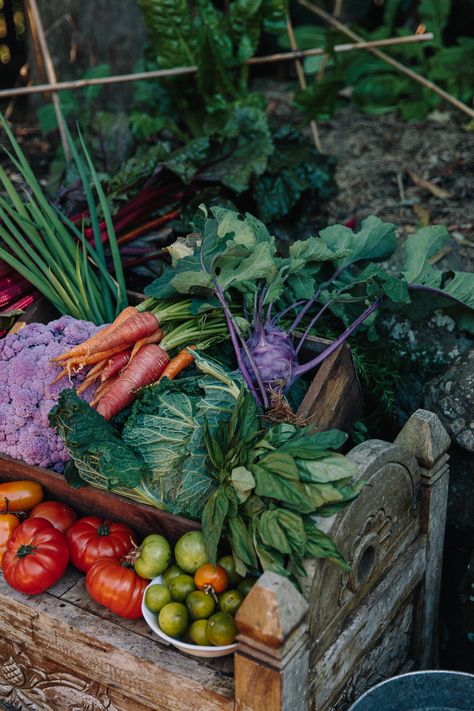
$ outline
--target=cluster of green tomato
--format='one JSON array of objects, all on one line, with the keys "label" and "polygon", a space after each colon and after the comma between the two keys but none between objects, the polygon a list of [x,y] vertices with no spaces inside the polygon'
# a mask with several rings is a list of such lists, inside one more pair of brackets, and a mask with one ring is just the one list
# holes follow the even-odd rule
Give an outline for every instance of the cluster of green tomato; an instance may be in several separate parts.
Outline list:
[{"label": "cluster of green tomato", "polygon": [[209,563],[205,549],[203,535],[199,530],[187,533],[178,540],[174,552],[175,563],[170,564],[162,573],[162,582],[151,585],[145,593],[145,606],[156,615],[160,629],[168,636],[193,644],[204,646],[220,646],[232,644],[237,634],[237,629],[234,617],[244,598],[257,578],[243,578],[236,573],[232,555],[226,555],[220,558],[216,566]]}]

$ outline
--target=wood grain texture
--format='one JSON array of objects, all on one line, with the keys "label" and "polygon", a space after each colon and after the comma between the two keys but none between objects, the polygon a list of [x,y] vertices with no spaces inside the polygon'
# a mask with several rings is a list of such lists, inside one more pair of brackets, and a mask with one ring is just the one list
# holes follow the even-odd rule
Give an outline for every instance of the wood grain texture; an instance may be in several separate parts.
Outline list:
[{"label": "wood grain texture", "polygon": [[131,501],[124,497],[89,486],[74,489],[68,485],[63,476],[51,470],[33,466],[0,454],[0,481],[12,481],[18,479],[27,479],[34,480],[42,484],[45,489],[47,496],[66,502],[82,513],[96,515],[127,523],[136,531],[145,535],[156,532],[166,536],[171,541],[175,541],[188,530],[200,529],[200,523],[170,514],[157,508]]},{"label": "wood grain texture", "polygon": [[[326,358],[318,369],[308,390],[297,412],[298,415],[306,419],[319,430],[340,429],[347,432],[351,431],[354,423],[359,416],[362,408],[362,392],[353,363],[350,348],[344,344]],[[323,339],[308,338],[309,344],[321,350],[332,342]]]},{"label": "wood grain texture", "polygon": [[[36,649],[42,670],[60,670],[67,668],[73,678],[86,679],[104,689],[112,688],[118,690],[124,699],[134,699],[137,710],[142,708],[172,711],[182,708],[183,698],[189,711],[231,711],[233,707],[233,685],[231,677],[220,669],[219,663],[201,663],[144,635],[141,621],[125,626],[117,616],[112,621],[98,615],[96,611],[81,609],[67,600],[67,592],[59,599],[49,592],[37,596],[27,597],[9,588],[0,576],[0,627],[3,635],[7,637],[21,650]],[[38,706],[41,711],[64,711],[65,705]],[[12,674],[12,684],[17,687],[21,681],[21,673]],[[117,707],[117,711],[129,711],[130,707],[125,704]],[[85,711],[97,706],[78,706]],[[77,574],[73,571],[69,574],[73,577]]]}]

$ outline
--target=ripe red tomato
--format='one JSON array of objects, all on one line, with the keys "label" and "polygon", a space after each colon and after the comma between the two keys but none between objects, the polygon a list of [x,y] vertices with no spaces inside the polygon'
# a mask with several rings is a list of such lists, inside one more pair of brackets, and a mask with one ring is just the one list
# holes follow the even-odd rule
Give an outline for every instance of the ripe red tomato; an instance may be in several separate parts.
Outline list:
[{"label": "ripe red tomato", "polygon": [[69,548],[71,562],[81,571],[86,572],[96,560],[103,557],[114,558],[119,560],[130,551],[132,543],[136,544],[135,536],[133,532],[126,524],[108,521],[92,516],[86,516],[71,526],[66,533],[66,537]]},{"label": "ripe red tomato", "polygon": [[43,501],[32,510],[29,517],[34,518],[39,517],[48,520],[52,525],[63,533],[65,533],[78,518],[76,512],[67,504],[57,501]]},{"label": "ripe red tomato", "polygon": [[28,519],[18,526],[8,544],[2,560],[2,567],[5,579],[10,586],[19,591],[28,594],[36,594],[45,591],[57,582],[65,572],[69,559],[68,547],[64,535],[45,519],[40,518]]},{"label": "ripe red tomato", "polygon": [[141,607],[143,595],[149,581],[140,577],[130,565],[113,558],[100,558],[93,563],[86,575],[86,587],[91,598],[121,617],[132,619],[142,617]]},{"label": "ripe red tomato", "polygon": [[196,587],[200,590],[211,590],[216,593],[221,593],[228,587],[229,581],[228,575],[224,568],[218,564],[214,566],[210,563],[206,563],[197,570],[194,576],[194,580]]}]

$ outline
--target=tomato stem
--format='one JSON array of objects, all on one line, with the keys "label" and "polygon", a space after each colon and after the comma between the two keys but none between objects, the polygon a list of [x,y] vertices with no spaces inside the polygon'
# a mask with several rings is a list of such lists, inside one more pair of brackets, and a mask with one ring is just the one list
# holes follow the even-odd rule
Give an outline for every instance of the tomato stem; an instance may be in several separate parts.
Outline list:
[{"label": "tomato stem", "polygon": [[110,533],[110,529],[107,522],[104,522],[97,530],[97,534],[100,536],[108,536]]},{"label": "tomato stem", "polygon": [[16,554],[16,558],[23,558],[37,550],[37,547],[34,546],[30,544],[23,544],[17,549]]}]

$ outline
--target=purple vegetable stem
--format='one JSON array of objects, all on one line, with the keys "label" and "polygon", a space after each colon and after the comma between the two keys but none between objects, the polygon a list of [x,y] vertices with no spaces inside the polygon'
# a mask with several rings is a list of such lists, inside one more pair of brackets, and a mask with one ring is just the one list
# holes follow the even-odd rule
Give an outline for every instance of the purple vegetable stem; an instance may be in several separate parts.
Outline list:
[{"label": "purple vegetable stem", "polygon": [[332,304],[333,300],[329,300],[326,304],[324,304],[320,310],[313,318],[305,331],[301,337],[298,344],[296,348],[296,356],[299,352],[310,331],[328,307]]},{"label": "purple vegetable stem", "polygon": [[382,299],[377,299],[374,303],[369,306],[347,329],[320,354],[310,361],[295,368],[294,373],[295,377],[298,377],[313,369],[321,363],[347,340],[352,333],[357,330],[360,325],[382,304]]},{"label": "purple vegetable stem", "polygon": [[253,384],[242,358],[237,338],[237,334],[235,326],[233,322],[232,316],[229,310],[222,291],[216,281],[216,295],[223,308],[229,332],[239,368],[246,383],[252,393],[253,394],[258,405],[261,406],[261,400]]},{"label": "purple vegetable stem", "polygon": [[307,312],[319,297],[321,293],[323,288],[330,286],[330,284],[334,282],[342,272],[348,265],[338,268],[329,281],[321,285],[318,289],[316,293],[313,298],[308,301],[295,319],[289,330],[290,333],[294,331],[297,327]]}]

